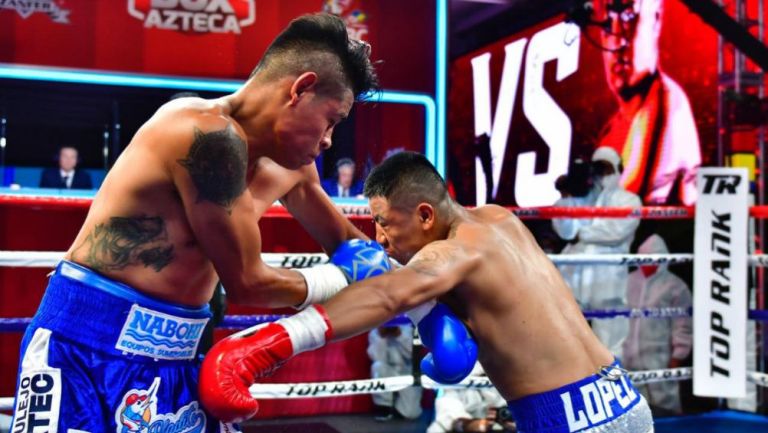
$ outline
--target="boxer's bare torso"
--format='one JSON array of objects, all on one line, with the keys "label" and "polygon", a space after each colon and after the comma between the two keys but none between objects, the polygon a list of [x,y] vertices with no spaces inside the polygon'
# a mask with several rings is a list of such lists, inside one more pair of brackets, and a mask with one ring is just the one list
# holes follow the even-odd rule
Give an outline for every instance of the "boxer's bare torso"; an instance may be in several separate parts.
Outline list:
[{"label": "boxer's bare torso", "polygon": [[[475,336],[479,346],[479,359],[489,377],[505,399],[510,400],[560,387],[596,373],[599,367],[613,363],[613,357],[594,335],[558,271],[540,248],[531,234],[517,217],[499,206],[486,206],[472,210],[466,210],[455,205],[454,218],[445,239],[429,243],[411,258],[401,256],[395,248],[389,248],[391,254],[409,264],[403,268],[387,275],[356,284],[343,291],[325,305],[337,336],[342,337],[354,332],[360,323],[382,317],[386,308],[377,308],[370,304],[356,305],[352,299],[363,295],[352,293],[359,286],[373,286],[386,299],[393,299],[399,310],[408,309],[436,295],[464,320]],[[374,216],[380,215],[384,231],[391,212],[387,206],[377,206],[383,199],[374,197],[370,202]],[[342,319],[339,308],[343,307],[349,314]]]},{"label": "boxer's bare torso", "polygon": [[[258,220],[276,200],[282,199],[288,208],[302,214],[308,214],[306,206],[313,206],[314,212],[326,217],[328,221],[313,223],[309,214],[299,220],[313,232],[321,233],[335,224],[343,227],[345,223],[322,192],[313,159],[322,149],[322,142],[309,150],[293,170],[277,164],[259,144],[259,137],[248,136],[232,107],[238,103],[226,97],[215,100],[185,98],[165,104],[137,133],[110,171],[94,200],[84,224],[65,257],[157,298],[190,306],[202,305],[210,299],[216,281],[221,278],[229,293],[243,301],[267,306],[294,305],[305,297],[305,287],[300,274],[269,269],[260,261],[261,243]],[[280,287],[262,298],[241,293],[258,284],[255,280],[266,273],[264,285],[273,284]],[[343,236],[338,228],[328,230],[326,237]],[[332,108],[340,112],[348,111],[351,101],[344,106]]]},{"label": "boxer's bare torso", "polygon": [[599,366],[612,364],[613,358],[594,335],[559,272],[542,251],[531,234],[521,221],[506,210],[495,206],[488,206],[469,211],[466,222],[459,223],[453,239],[457,246],[476,253],[481,257],[477,265],[456,288],[441,298],[466,321],[478,341],[480,361],[489,377],[504,397],[508,400],[553,389],[596,373]]}]

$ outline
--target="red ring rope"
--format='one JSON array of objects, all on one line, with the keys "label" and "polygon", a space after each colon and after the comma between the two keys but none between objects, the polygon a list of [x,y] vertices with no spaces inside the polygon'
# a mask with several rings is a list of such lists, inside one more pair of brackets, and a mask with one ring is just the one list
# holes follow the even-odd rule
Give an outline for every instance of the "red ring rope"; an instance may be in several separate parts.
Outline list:
[{"label": "red ring rope", "polygon": [[[522,219],[581,218],[592,218],[596,217],[611,218],[676,219],[692,219],[695,214],[695,208],[691,206],[686,207],[674,206],[646,206],[638,208],[624,207],[552,207],[533,208],[509,207],[516,215]],[[92,198],[19,195],[0,195],[0,205],[14,206],[45,209],[87,209],[92,202]],[[366,206],[360,205],[338,205],[344,214],[354,219],[360,218],[369,220],[369,212]],[[275,218],[293,218],[283,206],[271,206],[264,216]],[[750,216],[756,218],[768,218],[768,206],[751,206],[750,211]]]}]

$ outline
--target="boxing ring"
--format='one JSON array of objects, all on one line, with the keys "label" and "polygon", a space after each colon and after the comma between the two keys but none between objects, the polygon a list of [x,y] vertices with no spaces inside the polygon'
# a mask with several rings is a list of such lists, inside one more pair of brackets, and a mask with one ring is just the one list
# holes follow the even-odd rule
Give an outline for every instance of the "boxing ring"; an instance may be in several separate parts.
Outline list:
[{"label": "boxing ring", "polygon": [[[325,381],[262,383],[254,385],[249,389],[254,396],[265,401],[275,399],[290,401],[334,397],[364,396],[368,394],[397,391],[412,386],[419,386],[425,389],[453,388],[462,389],[479,389],[493,386],[485,377],[471,377],[455,385],[440,385],[415,370],[413,374],[375,379],[335,380]],[[768,418],[752,414],[720,411],[694,416],[671,417],[656,420],[656,432],[674,431],[683,432],[768,431]],[[551,208],[513,209],[521,219],[548,219],[556,217],[581,218],[595,218],[691,219],[695,212],[691,207],[595,208]],[[628,266],[693,263],[694,254],[633,254],[577,255],[551,254],[550,258],[556,265],[605,265]],[[90,198],[48,197],[0,194],[0,216],[4,207],[47,212],[52,210],[65,212],[76,211],[83,215],[90,204]],[[51,270],[63,256],[63,251],[2,250],[0,254],[0,268]],[[586,319],[607,320],[617,317],[639,318],[649,320],[691,316],[691,308],[628,308],[624,309],[584,311]],[[306,267],[327,262],[329,257],[321,253],[266,252],[261,255],[269,266],[288,268]],[[635,371],[628,373],[636,385],[665,381],[681,381],[691,379],[693,372],[691,367]],[[230,314],[220,324],[218,334],[282,318],[283,314]],[[366,207],[356,205],[340,206],[343,212],[368,234],[372,235],[372,226]],[[0,317],[0,333],[6,334],[23,332],[31,319],[27,317]],[[264,218],[296,223],[283,207],[274,206]],[[758,371],[748,371],[747,381],[760,387],[768,387],[768,374]],[[751,267],[762,267],[768,265],[768,254],[752,254],[747,257]],[[768,310],[750,309],[748,319],[759,322],[768,321]],[[0,412],[12,410],[14,397],[0,395]],[[768,206],[750,208],[751,218],[768,218]],[[401,317],[393,320],[395,324],[410,323]],[[277,250],[285,250],[286,246],[278,246]],[[289,369],[293,360],[283,368]]]}]

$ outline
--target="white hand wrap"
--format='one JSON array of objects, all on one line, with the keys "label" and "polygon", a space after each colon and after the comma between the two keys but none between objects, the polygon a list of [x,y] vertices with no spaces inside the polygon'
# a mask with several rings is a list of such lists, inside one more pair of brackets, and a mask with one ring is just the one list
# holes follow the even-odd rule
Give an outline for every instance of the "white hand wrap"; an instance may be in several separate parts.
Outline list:
[{"label": "white hand wrap", "polygon": [[422,304],[415,308],[404,313],[411,321],[414,325],[418,325],[419,322],[433,309],[437,302],[437,301],[433,299]]},{"label": "white hand wrap", "polygon": [[348,285],[347,279],[343,271],[333,264],[324,264],[308,268],[294,269],[303,275],[307,285],[307,298],[299,305],[295,307],[301,310],[313,304],[325,302],[342,289]]},{"label": "white hand wrap", "polygon": [[323,316],[314,306],[310,307],[290,317],[278,320],[277,322],[284,327],[291,340],[293,351],[293,355],[324,346],[326,342],[326,334],[328,330],[328,326]]}]

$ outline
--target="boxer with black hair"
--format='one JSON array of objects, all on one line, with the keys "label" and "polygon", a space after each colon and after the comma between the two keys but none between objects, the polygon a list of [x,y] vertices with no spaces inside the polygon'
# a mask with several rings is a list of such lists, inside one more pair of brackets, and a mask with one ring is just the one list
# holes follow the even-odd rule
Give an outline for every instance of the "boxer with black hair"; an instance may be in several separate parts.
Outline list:
[{"label": "boxer with black hair", "polygon": [[[141,127],[115,163],[95,197],[82,228],[52,276],[42,302],[23,339],[12,431],[36,429],[45,425],[49,431],[182,431],[229,432],[237,427],[223,424],[201,408],[197,389],[199,363],[195,354],[202,330],[210,315],[207,304],[219,278],[232,302],[263,307],[303,307],[326,300],[350,282],[389,268],[387,256],[344,217],[322,189],[314,162],[320,152],[330,148],[333,128],[346,118],[356,98],[363,99],[377,88],[377,77],[370,60],[370,45],[349,38],[344,23],[337,17],[319,13],[294,19],[269,47],[250,78],[233,94],[210,100],[194,97],[179,98],[165,104]],[[329,254],[343,248],[334,263],[297,271],[268,267],[261,258],[260,217],[279,199]],[[367,262],[369,268],[352,267],[352,260]],[[36,405],[46,416],[28,409]]]},{"label": "boxer with black hair", "polygon": [[[365,190],[377,229],[376,239],[389,255],[405,265],[400,269],[352,284],[323,305],[315,305],[293,316],[218,343],[202,366],[200,385],[209,408],[226,419],[250,416],[258,404],[246,391],[255,378],[272,371],[295,354],[355,335],[378,326],[395,315],[437,299],[440,303],[427,314],[449,309],[466,324],[477,342],[478,358],[491,381],[509,404],[519,431],[529,433],[577,432],[652,433],[654,424],[647,404],[613,355],[596,338],[560,274],[522,222],[505,208],[492,205],[467,210],[451,199],[440,175],[424,156],[405,151],[388,158],[368,175]],[[463,362],[469,348],[465,334],[456,331],[455,338],[424,342],[433,350],[434,371],[444,371],[443,361]],[[437,322],[449,322],[454,319],[437,312]],[[222,387],[225,382],[230,393],[207,392]],[[211,402],[211,394],[222,398]]]}]

